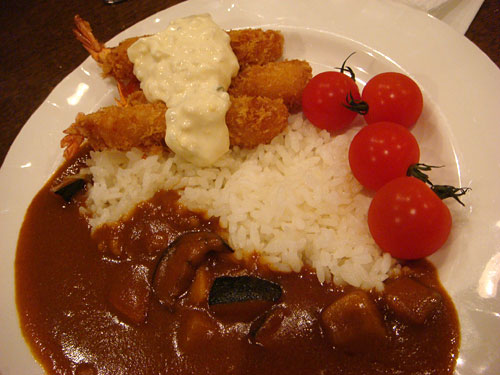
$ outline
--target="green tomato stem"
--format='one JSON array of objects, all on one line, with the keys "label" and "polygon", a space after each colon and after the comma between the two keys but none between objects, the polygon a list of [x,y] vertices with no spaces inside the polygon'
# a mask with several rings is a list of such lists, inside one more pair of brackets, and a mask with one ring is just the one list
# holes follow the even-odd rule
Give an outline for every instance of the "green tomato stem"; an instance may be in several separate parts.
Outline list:
[{"label": "green tomato stem", "polygon": [[410,166],[407,171],[407,176],[414,177],[420,180],[429,185],[432,191],[442,200],[448,198],[452,198],[454,199],[463,206],[465,206],[463,202],[458,197],[465,195],[471,188],[467,187],[463,188],[462,187],[458,188],[450,185],[436,185],[431,182],[427,173],[424,173],[430,171],[434,168],[440,168],[444,166],[437,166],[429,165],[421,163],[417,163]]}]

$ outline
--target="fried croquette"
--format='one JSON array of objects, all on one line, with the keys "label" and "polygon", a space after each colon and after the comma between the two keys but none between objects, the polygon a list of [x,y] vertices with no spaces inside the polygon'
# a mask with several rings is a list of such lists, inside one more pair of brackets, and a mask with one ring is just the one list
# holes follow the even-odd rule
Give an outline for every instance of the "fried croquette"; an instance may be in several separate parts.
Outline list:
[{"label": "fried croquette", "polygon": [[[126,151],[136,147],[150,153],[155,153],[166,147],[164,140],[166,130],[165,113],[168,107],[162,102],[148,103],[141,92],[135,92],[126,106],[113,106],[105,107],[94,113],[90,114],[79,113],[74,123],[64,131],[66,135],[61,142],[61,146],[66,148],[64,155],[67,159],[71,158],[78,150],[85,138],[93,150],[103,150],[111,148]],[[280,99],[240,96],[242,97],[231,97],[231,105],[226,115],[226,121],[229,131],[231,145],[246,148],[252,148],[262,143],[268,143],[286,128],[289,114],[287,108]]]},{"label": "fried croquette", "polygon": [[287,127],[288,123],[289,112],[281,99],[273,99],[262,97],[241,96],[236,98],[231,98],[232,103],[230,108],[226,115],[226,122],[229,130],[230,144],[246,148],[252,148],[256,147],[260,144],[267,144]]},{"label": "fried croquette", "polygon": [[241,70],[251,65],[260,65],[278,60],[283,54],[284,39],[282,33],[274,30],[250,29],[244,29],[240,30],[232,30],[228,31],[230,38],[230,44],[233,51],[237,57]]},{"label": "fried croquette", "polygon": [[312,69],[308,62],[299,60],[288,60],[286,61],[273,62],[262,65],[253,65],[240,72],[232,81],[231,85],[228,91],[232,96],[262,96],[276,99],[281,98],[291,113],[298,113],[301,109],[301,99],[303,90],[312,77]]}]

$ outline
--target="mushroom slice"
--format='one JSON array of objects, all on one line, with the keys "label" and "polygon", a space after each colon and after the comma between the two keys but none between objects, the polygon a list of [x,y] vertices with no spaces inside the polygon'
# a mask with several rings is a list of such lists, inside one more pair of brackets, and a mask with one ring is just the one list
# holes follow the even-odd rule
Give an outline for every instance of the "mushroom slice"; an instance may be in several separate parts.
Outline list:
[{"label": "mushroom slice", "polygon": [[161,304],[172,309],[178,297],[179,297],[189,289],[195,275],[197,267],[207,259],[209,253],[214,252],[234,252],[220,236],[212,232],[201,231],[203,232],[188,232],[178,237],[170,244],[162,255],[154,274],[153,279],[153,289]]},{"label": "mushroom slice", "polygon": [[216,278],[209,293],[208,304],[216,316],[224,320],[233,321],[240,321],[247,322],[252,320],[271,308],[281,297],[282,293],[282,289],[280,285],[270,281],[251,276],[224,276]]}]

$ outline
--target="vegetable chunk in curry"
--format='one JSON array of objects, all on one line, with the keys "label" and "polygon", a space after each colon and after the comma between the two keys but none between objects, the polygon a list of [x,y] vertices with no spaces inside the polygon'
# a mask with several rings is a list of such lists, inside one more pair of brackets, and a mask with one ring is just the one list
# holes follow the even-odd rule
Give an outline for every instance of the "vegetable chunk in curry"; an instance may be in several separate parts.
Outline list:
[{"label": "vegetable chunk in curry", "polygon": [[[260,263],[257,256],[246,262],[236,260],[216,219],[189,211],[179,204],[177,192],[161,191],[152,199],[138,206],[129,216],[114,227],[100,228],[93,237],[85,220],[78,212],[78,192],[69,203],[51,189],[67,171],[76,171],[86,157],[82,153],[61,168],[33,200],[26,216],[19,242],[16,264],[17,301],[24,333],[37,358],[50,374],[261,374],[285,373],[290,374],[452,374],[459,345],[459,330],[456,312],[450,299],[439,283],[436,271],[426,260],[404,264],[400,276],[387,280],[384,292],[358,290],[354,287],[320,283],[312,270],[304,269],[299,273],[283,273],[272,271]],[[113,254],[112,247],[99,245],[112,243],[121,250]]]}]

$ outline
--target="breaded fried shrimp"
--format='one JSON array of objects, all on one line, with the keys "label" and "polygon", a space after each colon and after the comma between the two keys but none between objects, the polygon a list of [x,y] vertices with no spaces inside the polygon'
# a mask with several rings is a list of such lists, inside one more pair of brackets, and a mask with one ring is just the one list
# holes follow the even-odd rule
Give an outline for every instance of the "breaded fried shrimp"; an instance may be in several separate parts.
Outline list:
[{"label": "breaded fried shrimp", "polygon": [[284,43],[283,35],[278,31],[273,30],[251,29],[242,29],[240,30],[232,30],[228,31],[231,47],[237,58],[240,65],[240,69],[244,69],[250,65],[260,65],[277,60],[282,56]]},{"label": "breaded fried shrimp", "polygon": [[113,77],[118,83],[121,89],[126,93],[132,92],[139,87],[139,82],[133,73],[133,65],[130,61],[127,54],[127,49],[140,37],[135,37],[129,38],[123,41],[116,47],[112,48],[108,48],[97,40],[93,34],[90,24],[78,15],[75,15],[74,19],[75,27],[73,30],[76,39],[80,41],[85,49],[90,53],[93,58],[100,66],[104,77]]},{"label": "breaded fried shrimp", "polygon": [[[301,94],[304,87],[311,77],[311,68],[307,62],[297,60],[276,62],[283,54],[284,37],[279,31],[255,29],[228,30],[231,45],[240,65],[240,75],[233,79],[232,86],[231,105],[226,115],[226,123],[228,127],[231,146],[250,148],[269,142],[286,128],[288,124],[289,109],[296,113],[300,108]],[[77,15],[75,21],[74,34],[100,66],[105,77],[114,77],[117,83],[120,96],[117,106],[106,107],[92,114],[78,114],[73,124],[63,132],[67,135],[61,140],[61,147],[65,148],[64,156],[68,159],[78,151],[83,142],[87,141],[93,150],[115,149],[127,151],[136,146],[148,153],[156,152],[167,147],[164,140],[166,131],[165,115],[167,108],[163,102],[149,103],[140,88],[139,83],[133,72],[133,65],[128,57],[127,50],[139,37],[126,39],[115,48],[108,48],[94,37],[90,24]]]},{"label": "breaded fried shrimp", "polygon": [[[75,27],[73,30],[75,37],[81,42],[83,46],[91,55],[96,62],[100,65],[105,77],[111,76],[115,78],[125,96],[139,88],[139,82],[133,72],[133,64],[128,57],[127,50],[139,37],[135,37],[124,40],[117,47],[109,48],[97,40],[93,34],[90,24],[78,15],[74,16]],[[241,67],[245,67],[253,64],[262,64],[277,60],[282,56],[284,40],[282,34],[278,31],[271,30],[265,31],[258,29],[242,29],[228,32],[232,49],[236,56]]]},{"label": "breaded fried shrimp", "polygon": [[[61,140],[61,147],[66,148],[64,156],[68,159],[78,152],[80,146],[86,139],[93,150],[103,150],[111,148],[126,151],[136,147],[150,153],[157,152],[166,147],[164,139],[166,130],[165,114],[167,107],[163,102],[148,103],[141,91],[132,94],[126,106],[113,106],[105,107],[94,113],[90,114],[79,113],[74,123],[63,132],[67,135]],[[256,147],[259,143],[268,143],[288,125],[288,110],[281,100],[275,100],[267,98],[252,98],[243,96],[237,98],[231,97],[231,105],[226,115],[226,121],[229,131],[231,145],[246,148]]]},{"label": "breaded fried shrimp", "polygon": [[302,91],[312,77],[312,69],[307,61],[295,60],[288,60],[286,61],[273,62],[262,65],[253,65],[240,72],[237,77],[234,78],[228,91],[232,96],[263,96],[275,99],[281,98],[291,113],[298,113],[301,109],[301,101]]},{"label": "breaded fried shrimp", "polygon": [[75,145],[66,145],[65,139],[69,136],[70,141],[76,135],[83,136],[94,150],[102,150],[110,148],[127,151],[134,147],[137,147],[150,152],[159,147],[166,147],[164,142],[165,130],[165,116],[166,106],[160,102],[155,103],[139,104],[124,107],[116,106],[105,107],[94,113],[90,114],[78,113],[75,122],[63,132],[67,135],[61,143],[61,147],[70,146],[75,149]]}]

